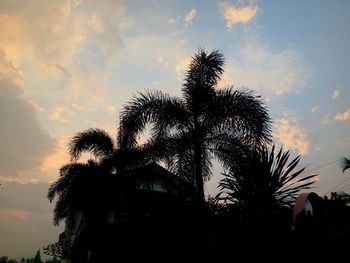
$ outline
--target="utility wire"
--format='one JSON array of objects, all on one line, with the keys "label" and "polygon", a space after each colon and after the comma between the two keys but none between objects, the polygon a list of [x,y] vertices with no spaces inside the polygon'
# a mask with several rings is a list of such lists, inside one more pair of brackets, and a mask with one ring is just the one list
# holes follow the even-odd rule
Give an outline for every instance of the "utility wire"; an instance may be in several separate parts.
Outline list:
[{"label": "utility wire", "polygon": [[350,183],[346,185],[337,190],[339,192],[340,191],[344,191],[342,190],[350,186]]},{"label": "utility wire", "polygon": [[347,188],[341,191],[345,192],[349,190],[350,190],[350,187]]},{"label": "utility wire", "polygon": [[333,191],[339,186],[343,184],[347,181],[350,180],[350,176],[349,178],[347,178],[340,183],[338,184],[329,191],[325,194],[327,194]]},{"label": "utility wire", "polygon": [[319,166],[308,170],[305,170],[305,172],[309,172],[314,170],[328,166],[340,161],[340,159],[335,160],[333,161]]}]

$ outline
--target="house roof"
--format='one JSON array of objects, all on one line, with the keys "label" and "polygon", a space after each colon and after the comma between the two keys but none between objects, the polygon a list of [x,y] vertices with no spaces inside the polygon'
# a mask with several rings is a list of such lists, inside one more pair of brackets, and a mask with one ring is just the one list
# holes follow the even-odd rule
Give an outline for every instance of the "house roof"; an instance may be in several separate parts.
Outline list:
[{"label": "house roof", "polygon": [[105,177],[104,184],[104,192],[106,191],[112,193],[119,189],[121,191],[134,188],[134,185],[137,190],[141,191],[152,192],[161,192],[183,197],[186,199],[193,196],[195,189],[193,185],[187,181],[177,176],[155,162],[145,165],[129,170],[122,174],[113,174],[109,176]]}]

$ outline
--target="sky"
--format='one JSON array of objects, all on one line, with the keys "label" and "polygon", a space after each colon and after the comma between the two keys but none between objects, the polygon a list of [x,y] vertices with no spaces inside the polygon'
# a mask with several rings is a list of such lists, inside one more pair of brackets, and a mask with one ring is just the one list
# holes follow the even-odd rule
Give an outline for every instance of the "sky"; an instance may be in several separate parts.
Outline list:
[{"label": "sky", "polygon": [[[52,221],[53,205],[48,202],[46,195],[49,184],[57,178],[59,167],[68,162],[67,141],[77,132],[100,127],[116,137],[120,109],[137,93],[147,90],[160,90],[173,96],[180,96],[185,70],[193,54],[200,48],[210,51],[216,49],[222,52],[226,61],[224,74],[218,87],[250,88],[262,97],[273,121],[273,137],[276,144],[292,150],[292,156],[301,155],[300,168],[307,166],[305,175],[317,172],[318,180],[313,191],[323,195],[342,188],[350,193],[350,182],[341,183],[350,177],[349,170],[342,174],[339,159],[350,154],[350,1],[304,1],[264,0],[230,1],[138,1],[30,0],[26,1],[0,0],[0,7],[0,146],[0,254],[15,258],[34,256],[36,250],[56,240],[64,226],[54,227]],[[222,169],[216,163],[213,177],[206,185],[206,194],[215,194]]]}]

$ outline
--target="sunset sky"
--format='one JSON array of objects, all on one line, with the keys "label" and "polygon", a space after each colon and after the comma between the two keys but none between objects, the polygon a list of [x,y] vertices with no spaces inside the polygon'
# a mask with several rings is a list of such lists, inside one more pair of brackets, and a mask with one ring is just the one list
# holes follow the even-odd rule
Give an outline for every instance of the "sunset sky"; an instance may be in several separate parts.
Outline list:
[{"label": "sunset sky", "polygon": [[[0,255],[15,258],[33,256],[38,248],[57,240],[63,226],[54,227],[52,223],[52,206],[46,198],[48,185],[57,178],[59,167],[68,161],[66,150],[68,140],[77,132],[93,127],[103,128],[115,137],[120,110],[138,91],[158,90],[180,97],[185,70],[193,54],[200,48],[208,50],[219,49],[226,58],[225,73],[218,88],[232,85],[252,89],[264,98],[274,123],[273,134],[275,143],[302,155],[300,167],[306,166],[310,173],[319,173],[319,178],[314,191],[322,195],[341,188],[334,188],[350,176],[350,171],[342,173],[339,160],[350,153],[350,1],[285,1],[281,0],[221,1],[88,1],[0,0],[0,146]],[[222,169],[215,164],[214,176],[207,186],[207,194],[214,193]],[[344,188],[350,193],[350,185]]]}]

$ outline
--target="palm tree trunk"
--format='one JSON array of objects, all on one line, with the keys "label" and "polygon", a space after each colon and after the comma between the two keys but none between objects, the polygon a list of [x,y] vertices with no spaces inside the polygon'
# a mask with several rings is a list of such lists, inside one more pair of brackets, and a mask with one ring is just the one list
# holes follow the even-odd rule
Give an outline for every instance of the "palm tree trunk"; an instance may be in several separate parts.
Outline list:
[{"label": "palm tree trunk", "polygon": [[201,161],[202,153],[202,149],[201,149],[199,140],[196,140],[194,147],[195,148],[194,151],[195,166],[194,176],[195,176],[194,181],[197,192],[197,200],[200,206],[203,205],[204,205],[205,201],[204,194],[204,184],[202,172],[202,159]]}]

